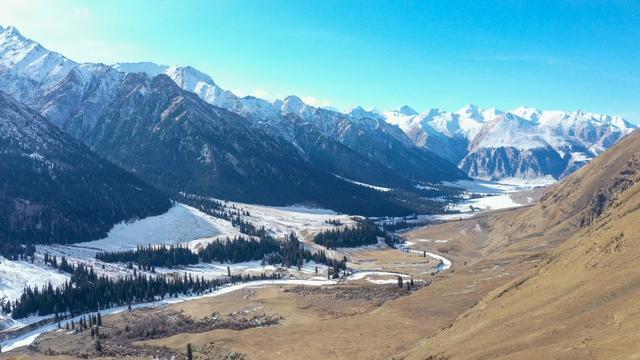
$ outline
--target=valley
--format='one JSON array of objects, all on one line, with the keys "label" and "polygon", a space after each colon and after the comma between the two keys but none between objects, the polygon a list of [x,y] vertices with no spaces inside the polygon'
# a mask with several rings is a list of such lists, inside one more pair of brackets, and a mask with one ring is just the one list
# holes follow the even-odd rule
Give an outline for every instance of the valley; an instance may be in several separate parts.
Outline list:
[{"label": "valley", "polygon": [[[151,359],[155,360],[342,359],[444,360],[545,359],[640,359],[639,306],[640,130],[627,117],[637,117],[633,71],[611,71],[633,57],[630,37],[608,35],[611,44],[601,44],[604,15],[592,19],[586,6],[562,22],[546,10],[537,17],[521,11],[532,4],[481,4],[494,12],[475,18],[456,5],[394,3],[355,11],[359,4],[299,3],[241,6],[234,2],[192,4],[141,0],[115,17],[107,2],[87,2],[79,9],[61,1],[49,12],[63,18],[22,27],[0,25],[0,359]],[[50,4],[0,3],[0,21],[24,17]],[[555,44],[580,28],[572,43],[545,48],[536,39],[557,26],[576,22],[553,35]],[[618,12],[616,31],[631,25],[626,11]],[[477,97],[480,103],[501,107],[459,106]],[[140,5],[145,15],[123,24]],[[84,31],[50,32],[73,24]],[[601,14],[613,14],[629,5],[617,4]],[[458,37],[473,26],[476,37]],[[566,4],[555,12],[563,14],[576,6]],[[518,106],[533,101],[545,107]],[[398,22],[398,12],[412,20]],[[430,26],[458,19],[441,28]]]},{"label": "valley", "polygon": [[[210,279],[226,278],[228,274],[243,275],[279,272],[283,280],[266,280],[226,286],[210,293],[181,296],[132,306],[132,310],[139,311],[169,311],[183,303],[206,302],[215,308],[219,298],[234,297],[236,292],[260,292],[268,288],[285,289],[297,286],[345,289],[367,293],[369,287],[383,289],[393,297],[400,296],[397,289],[398,276],[406,283],[413,282],[417,288],[431,284],[435,275],[446,273],[455,261],[467,261],[457,253],[458,244],[445,240],[425,240],[403,235],[407,242],[397,244],[398,249],[389,248],[380,237],[377,244],[355,248],[325,249],[312,241],[315,234],[337,227],[330,222],[340,222],[339,228],[356,225],[353,216],[336,214],[332,211],[299,207],[269,207],[222,201],[224,209],[245,213],[244,219],[257,227],[263,227],[277,238],[281,238],[292,232],[299,235],[304,247],[314,250],[324,250],[333,258],[348,257],[348,274],[337,279],[327,279],[327,266],[312,261],[303,263],[300,269],[269,265],[254,261],[231,264],[217,263],[180,266],[173,268],[155,268],[152,272],[131,268],[125,263],[105,263],[95,259],[97,252],[127,250],[151,244],[164,246],[182,244],[196,251],[217,240],[240,235],[240,231],[228,221],[208,215],[186,205],[176,204],[165,214],[114,227],[105,239],[70,245],[37,245],[34,264],[24,262],[24,266],[32,266],[42,274],[39,278],[25,278],[18,284],[43,285],[50,280],[54,287],[69,279],[67,275],[43,263],[43,256],[65,258],[69,263],[91,266],[99,276],[122,277],[136,272],[150,276],[157,274],[181,276],[187,275]],[[414,220],[421,222],[438,222],[461,218],[467,218],[498,204],[497,208],[522,205],[511,200],[513,193],[504,192],[520,189],[514,186],[487,183],[474,185],[473,190],[481,193],[469,192],[470,197],[477,197],[469,201],[476,207],[473,211],[461,202],[458,206],[465,212],[455,215],[436,215]],[[54,319],[51,315],[46,317],[31,317],[16,321],[5,318],[3,336],[12,339],[1,342],[3,351],[15,349],[19,351],[23,346],[32,344],[52,330],[56,334],[57,323],[46,325],[34,325],[38,322]],[[99,310],[106,320],[127,311],[127,306]],[[16,298],[20,293],[20,285],[4,284],[4,294]],[[365,303],[382,304],[378,298],[367,296]],[[396,222],[403,219],[379,219],[381,223]],[[65,327],[72,319],[60,320],[60,326]],[[497,201],[493,198],[505,198],[511,201]],[[324,296],[325,289],[313,296]],[[72,318],[77,322],[83,315]],[[362,300],[357,300],[354,306],[358,306]],[[12,263],[4,258],[3,264]],[[452,183],[448,186],[463,186]],[[472,184],[462,183],[468,187]]]}]

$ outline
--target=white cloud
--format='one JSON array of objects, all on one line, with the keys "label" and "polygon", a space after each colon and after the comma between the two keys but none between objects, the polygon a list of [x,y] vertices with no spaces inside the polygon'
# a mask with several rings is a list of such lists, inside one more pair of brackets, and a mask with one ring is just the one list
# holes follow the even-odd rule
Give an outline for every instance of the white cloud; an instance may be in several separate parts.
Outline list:
[{"label": "white cloud", "polygon": [[231,92],[239,97],[252,96],[263,99],[270,99],[268,95],[269,95],[269,92],[263,89],[259,88],[257,88],[249,92],[239,88],[238,88],[231,90]]},{"label": "white cloud", "polygon": [[301,99],[304,103],[317,107],[324,107],[329,106],[332,104],[328,101],[330,100],[323,99],[319,99],[313,96],[305,96],[301,97]]},{"label": "white cloud", "polygon": [[88,17],[91,15],[91,11],[87,8],[85,7],[83,8],[75,8],[72,10],[73,14],[79,17]]},{"label": "white cloud", "polygon": [[246,96],[248,94],[242,89],[238,88],[230,90],[232,93],[237,96],[242,97]]},{"label": "white cloud", "polygon": [[252,95],[258,98],[261,98],[266,99],[268,94],[269,93],[265,90],[258,88],[257,88],[253,90]]}]

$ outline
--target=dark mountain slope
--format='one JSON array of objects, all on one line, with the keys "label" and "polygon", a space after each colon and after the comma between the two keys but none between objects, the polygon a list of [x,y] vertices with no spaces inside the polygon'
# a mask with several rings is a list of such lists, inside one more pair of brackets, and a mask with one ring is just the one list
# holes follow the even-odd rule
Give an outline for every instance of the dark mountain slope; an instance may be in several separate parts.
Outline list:
[{"label": "dark mountain slope", "polygon": [[160,192],[120,168],[97,156],[86,147],[36,113],[0,91],[0,243],[14,242],[27,243],[69,243],[95,239],[105,236],[115,223],[164,213],[171,205],[170,200]]},{"label": "dark mountain slope", "polygon": [[397,196],[352,184],[318,168],[304,159],[300,150],[281,138],[270,136],[253,127],[243,117],[208,104],[192,93],[181,90],[168,76],[160,75],[152,79],[142,74],[127,74],[114,99],[92,128],[72,123],[82,119],[75,117],[65,124],[66,128],[83,129],[76,134],[99,153],[169,193],[185,192],[239,201],[278,205],[308,203],[347,212],[371,215],[376,214],[406,214],[418,211],[428,211],[429,202],[421,205],[397,200]]}]

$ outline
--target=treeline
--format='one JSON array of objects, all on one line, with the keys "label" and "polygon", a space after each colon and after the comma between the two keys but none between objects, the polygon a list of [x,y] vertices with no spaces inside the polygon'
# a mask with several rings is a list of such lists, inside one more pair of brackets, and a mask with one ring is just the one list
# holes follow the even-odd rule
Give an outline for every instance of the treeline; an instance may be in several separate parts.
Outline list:
[{"label": "treeline", "polygon": [[74,265],[68,262],[63,255],[59,263],[56,256],[51,256],[46,252],[44,255],[44,263],[49,265],[61,271],[71,274],[73,274],[76,270]]},{"label": "treeline", "polygon": [[242,217],[251,216],[250,212],[227,202],[218,201],[214,198],[179,192],[172,197],[180,202],[184,203],[196,208],[205,213],[218,218],[226,220],[231,222],[232,226],[238,229],[240,233],[248,236],[263,237],[267,235],[267,230],[263,227],[258,228],[250,222],[243,219]]},{"label": "treeline", "polygon": [[172,198],[177,201],[193,207],[209,215],[232,222],[238,219],[242,216],[250,216],[250,212],[238,207],[234,204],[229,205],[228,202],[223,202],[210,197],[203,196],[181,192],[173,194]]},{"label": "treeline", "polygon": [[179,245],[175,246],[150,245],[145,247],[140,246],[134,250],[111,252],[100,252],[96,254],[96,259],[107,263],[134,263],[142,270],[152,271],[157,267],[163,267],[172,268],[177,266],[192,265],[201,262],[209,263],[213,262],[232,263],[261,260],[268,254],[279,252],[281,245],[273,237],[265,235],[257,240],[251,239],[244,236],[238,236],[232,239],[217,240],[210,243],[196,253],[192,252],[188,247]]},{"label": "treeline", "polygon": [[285,237],[284,242],[280,243],[270,235],[264,234],[258,239],[251,239],[244,236],[238,236],[233,239],[217,240],[204,247],[196,254],[186,247],[178,246],[165,247],[161,246],[155,246],[139,247],[135,250],[112,252],[100,252],[96,254],[96,259],[111,263],[119,262],[129,264],[130,269],[134,263],[142,270],[155,271],[155,267],[171,267],[195,264],[199,262],[208,262],[236,263],[261,260],[263,265],[280,265],[284,267],[296,267],[301,268],[304,263],[311,261],[329,266],[336,273],[342,270],[346,270],[346,259],[336,260],[328,257],[324,251],[314,252],[304,249],[294,232]]},{"label": "treeline", "polygon": [[292,232],[285,237],[285,241],[279,253],[270,254],[264,257],[263,263],[274,265],[279,264],[286,267],[297,267],[299,270],[305,262],[313,261],[317,263],[323,264],[329,267],[329,274],[336,278],[339,276],[339,271],[347,271],[347,259],[345,256],[342,260],[338,260],[328,257],[324,251],[312,252],[302,247],[296,234]]},{"label": "treeline", "polygon": [[345,229],[335,229],[323,231],[315,236],[313,241],[317,244],[324,246],[329,249],[335,249],[339,247],[355,247],[376,244],[378,235],[382,235],[375,223],[369,220],[362,220],[356,225],[344,228]]},{"label": "treeline", "polygon": [[179,192],[172,195],[172,199],[181,203],[187,204],[205,213],[215,217],[227,220],[230,220],[232,216],[225,208],[224,204],[220,201],[214,199],[210,197],[207,197]]},{"label": "treeline", "polygon": [[[109,232],[117,223],[163,214],[173,205],[168,197],[135,177],[130,173],[95,155],[87,147],[72,141],[62,140],[63,133],[49,133],[62,146],[40,149],[39,153],[49,161],[43,161],[23,156],[23,151],[13,146],[18,143],[2,136],[0,140],[0,210],[0,244],[69,244],[94,240],[106,237]],[[31,129],[33,125],[24,125]]]},{"label": "treeline", "polygon": [[272,237],[265,234],[257,240],[249,239],[243,236],[237,236],[232,240],[228,238],[223,241],[218,240],[211,243],[199,251],[200,259],[204,262],[226,262],[235,263],[249,261],[262,260],[265,255],[280,252],[280,245],[277,240]]},{"label": "treeline", "polygon": [[61,286],[54,288],[50,283],[43,289],[27,287],[19,299],[12,303],[5,303],[3,309],[7,314],[11,310],[13,319],[20,319],[32,315],[42,316],[55,314],[56,318],[68,314],[72,316],[107,308],[160,300],[166,297],[176,297],[180,295],[197,295],[215,290],[220,286],[227,283],[244,282],[265,279],[279,279],[280,275],[275,273],[270,275],[265,274],[245,276],[235,275],[230,278],[209,280],[196,276],[188,275],[173,277],[159,275],[155,276],[149,276],[135,272],[122,278],[112,279],[106,276],[98,276],[90,266],[78,265],[74,269],[71,279]]},{"label": "treeline", "polygon": [[200,260],[198,256],[191,251],[188,247],[180,245],[161,246],[148,245],[147,247],[139,246],[134,250],[111,252],[97,252],[96,259],[104,262],[111,263],[121,262],[126,263],[136,263],[141,270],[152,271],[156,267],[172,268],[176,266],[185,265],[197,264]]},{"label": "treeline", "polygon": [[25,245],[20,244],[11,242],[4,242],[0,241],[0,255],[4,257],[9,260],[22,260],[26,261],[29,260],[33,260],[36,249],[34,245],[29,244]]},{"label": "treeline", "polygon": [[341,226],[342,224],[342,223],[340,219],[329,219],[331,220],[327,220],[323,221],[327,224],[330,224],[336,226]]}]

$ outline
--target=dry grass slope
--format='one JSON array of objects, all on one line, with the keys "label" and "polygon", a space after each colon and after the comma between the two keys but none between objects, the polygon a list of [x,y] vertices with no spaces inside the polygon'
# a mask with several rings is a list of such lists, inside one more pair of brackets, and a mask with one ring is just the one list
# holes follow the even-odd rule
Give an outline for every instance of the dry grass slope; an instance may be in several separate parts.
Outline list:
[{"label": "dry grass slope", "polygon": [[455,359],[593,359],[640,358],[640,261],[640,154],[640,132],[636,131],[612,149],[566,180],[550,189],[536,206],[499,219],[493,231],[499,231],[505,241],[503,251],[522,242],[532,245],[536,243],[555,242],[559,245],[552,250],[545,264],[538,266],[517,279],[491,292],[477,305],[464,314],[450,327],[421,343],[406,356],[412,359],[444,358]]}]

